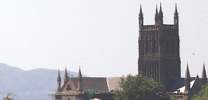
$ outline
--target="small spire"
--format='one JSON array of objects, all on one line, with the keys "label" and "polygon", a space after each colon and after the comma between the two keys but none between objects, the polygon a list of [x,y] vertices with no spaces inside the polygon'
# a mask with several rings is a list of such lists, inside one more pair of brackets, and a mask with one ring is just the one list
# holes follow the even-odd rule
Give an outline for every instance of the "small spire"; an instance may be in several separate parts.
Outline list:
[{"label": "small spire", "polygon": [[162,10],[162,5],[160,1],[160,8],[159,13],[162,14],[163,13]]},{"label": "small spire", "polygon": [[158,14],[158,7],[156,3],[156,14]]},{"label": "small spire", "polygon": [[140,3],[140,8],[139,17],[143,17],[142,7]]},{"label": "small spire", "polygon": [[206,71],[205,64],[203,64],[203,68],[202,75],[202,79],[206,79],[207,81],[207,76]]},{"label": "small spire", "polygon": [[199,79],[199,75],[198,76],[197,74],[196,79]]},{"label": "small spire", "polygon": [[155,20],[155,24],[158,24],[158,10],[157,5],[156,3],[156,7]]},{"label": "small spire", "polygon": [[57,80],[60,81],[61,81],[60,69],[58,69],[58,76]]},{"label": "small spire", "polygon": [[187,64],[186,72],[185,79],[185,90],[188,94],[189,93],[190,87],[190,81],[191,81],[190,77],[191,79],[190,75],[188,63]]},{"label": "small spire", "polygon": [[68,76],[67,67],[65,67],[65,75]]},{"label": "small spire", "polygon": [[77,73],[80,75],[78,75],[80,79],[82,76],[82,75],[80,67],[79,68],[79,72]]},{"label": "small spire", "polygon": [[179,21],[178,19],[178,15],[177,4],[175,4],[175,8],[174,17],[174,24],[177,25],[178,25]]},{"label": "small spire", "polygon": [[139,18],[139,26],[140,30],[143,25],[143,16],[142,7],[140,3],[140,7]]},{"label": "small spire", "polygon": [[186,78],[190,78],[190,76],[189,67],[187,63],[186,74],[185,78],[186,76]]},{"label": "small spire", "polygon": [[157,24],[162,25],[163,23],[163,15],[162,8],[162,4],[160,2],[160,7],[158,15],[157,20],[155,20],[155,24]]},{"label": "small spire", "polygon": [[65,72],[64,79],[64,83],[66,83],[69,79],[67,68],[66,66],[65,68]]},{"label": "small spire", "polygon": [[79,65],[78,79],[78,89],[77,87],[78,91],[82,91],[82,75],[81,70]]},{"label": "small spire", "polygon": [[175,6],[175,15],[178,14],[177,5],[176,3]]},{"label": "small spire", "polygon": [[58,89],[56,90],[60,91],[61,87],[61,79],[60,70],[58,68],[58,77],[57,77]]}]

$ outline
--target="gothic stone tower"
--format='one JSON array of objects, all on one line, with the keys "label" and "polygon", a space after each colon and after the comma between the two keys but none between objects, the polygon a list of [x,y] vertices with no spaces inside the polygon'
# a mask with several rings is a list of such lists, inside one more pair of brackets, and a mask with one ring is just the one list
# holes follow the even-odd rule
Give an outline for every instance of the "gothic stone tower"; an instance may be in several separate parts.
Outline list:
[{"label": "gothic stone tower", "polygon": [[161,5],[160,6],[159,13],[156,7],[155,20],[155,24],[153,25],[144,25],[144,20],[143,15],[142,8],[140,5],[139,22],[139,51],[138,70],[138,74],[144,77],[152,78],[155,80],[161,82],[168,90],[171,86],[171,83],[175,82],[173,81],[180,78],[181,72],[180,64],[181,64],[180,60],[179,47],[179,24],[177,7],[175,7],[174,20],[174,24],[164,24],[163,21],[163,13]]}]

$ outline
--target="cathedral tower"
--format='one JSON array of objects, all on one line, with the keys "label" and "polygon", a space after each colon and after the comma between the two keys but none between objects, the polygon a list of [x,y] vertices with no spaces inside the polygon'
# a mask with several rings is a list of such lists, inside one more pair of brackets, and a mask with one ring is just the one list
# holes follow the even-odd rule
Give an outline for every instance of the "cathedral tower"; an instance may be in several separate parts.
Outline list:
[{"label": "cathedral tower", "polygon": [[181,70],[180,63],[181,65],[180,59],[179,48],[179,34],[178,19],[178,15],[177,6],[175,7],[174,20],[174,24],[164,24],[163,21],[163,15],[162,6],[160,5],[159,13],[157,8],[156,6],[155,20],[155,24],[153,25],[144,25],[144,20],[143,15],[142,8],[140,5],[139,22],[139,51],[138,70],[138,74],[145,77],[152,78],[157,81],[161,82],[167,88],[171,87],[171,83],[175,80],[180,78]]}]

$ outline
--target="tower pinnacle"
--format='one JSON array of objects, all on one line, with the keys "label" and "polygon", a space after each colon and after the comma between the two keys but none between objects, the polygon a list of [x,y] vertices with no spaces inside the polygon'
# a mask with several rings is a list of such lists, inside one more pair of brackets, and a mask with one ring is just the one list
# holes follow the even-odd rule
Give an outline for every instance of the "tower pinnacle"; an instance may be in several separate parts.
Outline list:
[{"label": "tower pinnacle", "polygon": [[159,13],[160,17],[163,17],[162,4],[160,2],[160,8]]},{"label": "tower pinnacle", "polygon": [[142,6],[140,3],[140,9],[139,16],[142,17],[143,17]]},{"label": "tower pinnacle", "polygon": [[206,71],[205,64],[203,64],[203,68],[202,75],[202,79],[207,80],[207,76]]},{"label": "tower pinnacle", "polygon": [[158,18],[159,14],[158,16],[158,10],[157,5],[156,3],[156,7],[155,20],[155,24],[157,24]]},{"label": "tower pinnacle", "polygon": [[78,77],[78,91],[82,91],[82,75],[80,67],[79,66]]},{"label": "tower pinnacle", "polygon": [[58,86],[57,91],[60,91],[61,87],[61,79],[60,70],[58,68],[58,75],[57,80]]},{"label": "tower pinnacle", "polygon": [[141,28],[143,25],[143,16],[142,7],[140,3],[140,7],[139,18],[139,27]]},{"label": "tower pinnacle", "polygon": [[65,68],[65,72],[64,79],[64,83],[66,83],[69,79],[67,68],[66,66]]},{"label": "tower pinnacle", "polygon": [[190,89],[190,83],[191,79],[189,69],[188,63],[187,66],[185,76],[185,91],[188,93]]},{"label": "tower pinnacle", "polygon": [[160,2],[160,6],[157,22],[156,20],[156,24],[162,25],[163,23],[163,17],[162,4]]},{"label": "tower pinnacle", "polygon": [[178,15],[177,4],[175,4],[175,8],[174,17],[174,24],[178,24]]}]

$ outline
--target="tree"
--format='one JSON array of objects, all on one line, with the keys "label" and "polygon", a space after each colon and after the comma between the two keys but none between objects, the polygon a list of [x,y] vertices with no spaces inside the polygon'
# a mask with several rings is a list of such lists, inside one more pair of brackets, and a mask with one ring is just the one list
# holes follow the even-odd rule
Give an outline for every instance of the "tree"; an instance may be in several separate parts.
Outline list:
[{"label": "tree", "polygon": [[121,90],[115,92],[115,99],[118,100],[165,100],[163,99],[167,100],[169,96],[165,95],[166,94],[164,90],[165,90],[163,86],[158,82],[156,82],[152,79],[148,79],[143,77],[137,76],[132,76],[130,75],[125,78],[122,78],[120,84]]},{"label": "tree", "polygon": [[208,84],[207,84],[203,86],[201,90],[198,94],[193,96],[192,100],[208,100]]},{"label": "tree", "polygon": [[84,91],[84,100],[91,100],[95,94],[94,90],[86,90],[88,91]]}]

